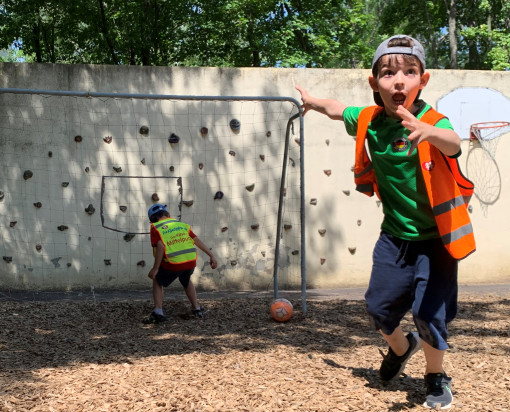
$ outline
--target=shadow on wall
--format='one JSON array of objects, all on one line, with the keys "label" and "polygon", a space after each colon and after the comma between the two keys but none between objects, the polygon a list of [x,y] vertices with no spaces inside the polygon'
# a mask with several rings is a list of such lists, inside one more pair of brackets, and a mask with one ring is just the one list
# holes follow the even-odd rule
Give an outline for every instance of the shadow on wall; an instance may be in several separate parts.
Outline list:
[{"label": "shadow on wall", "polygon": [[[204,276],[203,288],[254,288],[272,284],[277,216],[285,137],[288,120],[298,109],[292,102],[205,101],[151,100],[17,94],[2,94],[1,98],[5,111],[0,139],[3,157],[0,215],[1,253],[5,287],[24,288],[129,287],[146,284],[146,266],[152,265],[146,211],[153,202],[167,203],[173,217],[182,217],[215,253],[221,263],[214,273],[205,262],[199,262],[199,274]],[[283,218],[285,229],[281,249],[287,256],[280,260],[285,284],[299,284],[299,226],[299,144],[291,136]],[[299,120],[294,134],[299,138]]]}]

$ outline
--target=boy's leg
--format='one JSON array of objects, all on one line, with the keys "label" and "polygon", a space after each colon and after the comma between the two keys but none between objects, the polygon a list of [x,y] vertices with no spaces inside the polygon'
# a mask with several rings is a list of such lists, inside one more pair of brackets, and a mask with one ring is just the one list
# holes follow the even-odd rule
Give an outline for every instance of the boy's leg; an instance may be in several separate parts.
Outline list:
[{"label": "boy's leg", "polygon": [[398,326],[391,335],[387,335],[380,331],[383,337],[396,355],[401,356],[405,354],[409,348],[409,341],[403,331],[401,327],[402,326]]},{"label": "boy's leg", "polygon": [[191,280],[189,280],[188,286],[184,288],[187,297],[191,304],[193,310],[194,309],[199,309],[200,307],[198,304],[196,290]]},{"label": "boy's leg", "polygon": [[434,348],[426,342],[422,340],[424,354],[426,361],[426,367],[425,374],[434,373],[444,373],[443,365],[443,361],[445,350],[439,350]]},{"label": "boy's leg", "polygon": [[158,282],[155,278],[153,281],[153,296],[155,309],[157,309],[162,310],[163,306],[163,302],[164,296],[163,288]]}]

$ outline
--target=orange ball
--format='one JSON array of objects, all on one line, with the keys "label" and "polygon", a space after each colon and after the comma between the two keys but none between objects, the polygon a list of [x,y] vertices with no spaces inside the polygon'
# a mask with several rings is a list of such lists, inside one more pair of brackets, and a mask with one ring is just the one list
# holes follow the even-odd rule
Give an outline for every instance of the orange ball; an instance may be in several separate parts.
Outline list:
[{"label": "orange ball", "polygon": [[280,322],[284,322],[290,319],[292,315],[293,311],[293,306],[289,300],[282,298],[280,298],[273,301],[271,305],[270,313],[272,318],[276,321]]}]

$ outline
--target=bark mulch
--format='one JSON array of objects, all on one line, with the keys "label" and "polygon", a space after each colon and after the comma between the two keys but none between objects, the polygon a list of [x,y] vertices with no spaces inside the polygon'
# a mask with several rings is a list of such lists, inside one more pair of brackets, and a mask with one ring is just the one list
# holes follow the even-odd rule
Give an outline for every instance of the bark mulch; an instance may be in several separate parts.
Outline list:
[{"label": "bark mulch", "polygon": [[[292,299],[295,306],[294,316],[288,323],[276,323],[269,318],[270,297],[201,299],[207,311],[203,319],[189,318],[187,302],[179,299],[167,300],[164,305],[170,321],[157,325],[143,325],[140,320],[152,310],[150,295],[147,299],[102,301],[85,300],[32,301],[7,299],[0,302],[0,411],[373,411],[402,411],[425,410],[421,405],[424,399],[423,377],[424,357],[421,351],[411,359],[403,375],[393,383],[384,386],[378,379],[378,369],[381,359],[379,349],[386,350],[381,337],[369,328],[362,299],[310,299],[306,316],[300,313],[299,299]],[[451,348],[446,357],[445,368],[453,378],[454,411],[508,411],[510,407],[510,296],[494,295],[462,295],[459,300],[459,315],[450,326]],[[404,328],[412,329],[411,318],[406,318]]]}]

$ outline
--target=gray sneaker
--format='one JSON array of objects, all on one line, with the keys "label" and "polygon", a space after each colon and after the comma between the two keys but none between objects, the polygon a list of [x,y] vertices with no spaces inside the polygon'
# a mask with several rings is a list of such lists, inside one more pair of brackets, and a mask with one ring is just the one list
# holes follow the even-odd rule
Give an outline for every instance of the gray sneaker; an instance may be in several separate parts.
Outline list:
[{"label": "gray sneaker", "polygon": [[400,375],[403,371],[407,362],[421,347],[421,340],[417,332],[410,332],[406,337],[408,340],[410,345],[406,353],[401,356],[397,356],[390,347],[386,356],[381,350],[380,352],[383,357],[379,372],[382,381],[390,381]]},{"label": "gray sneaker", "polygon": [[442,410],[450,408],[453,400],[453,396],[451,390],[451,379],[444,373],[429,373],[424,377],[426,390],[426,400],[423,405],[425,407],[431,409],[440,409]]}]

